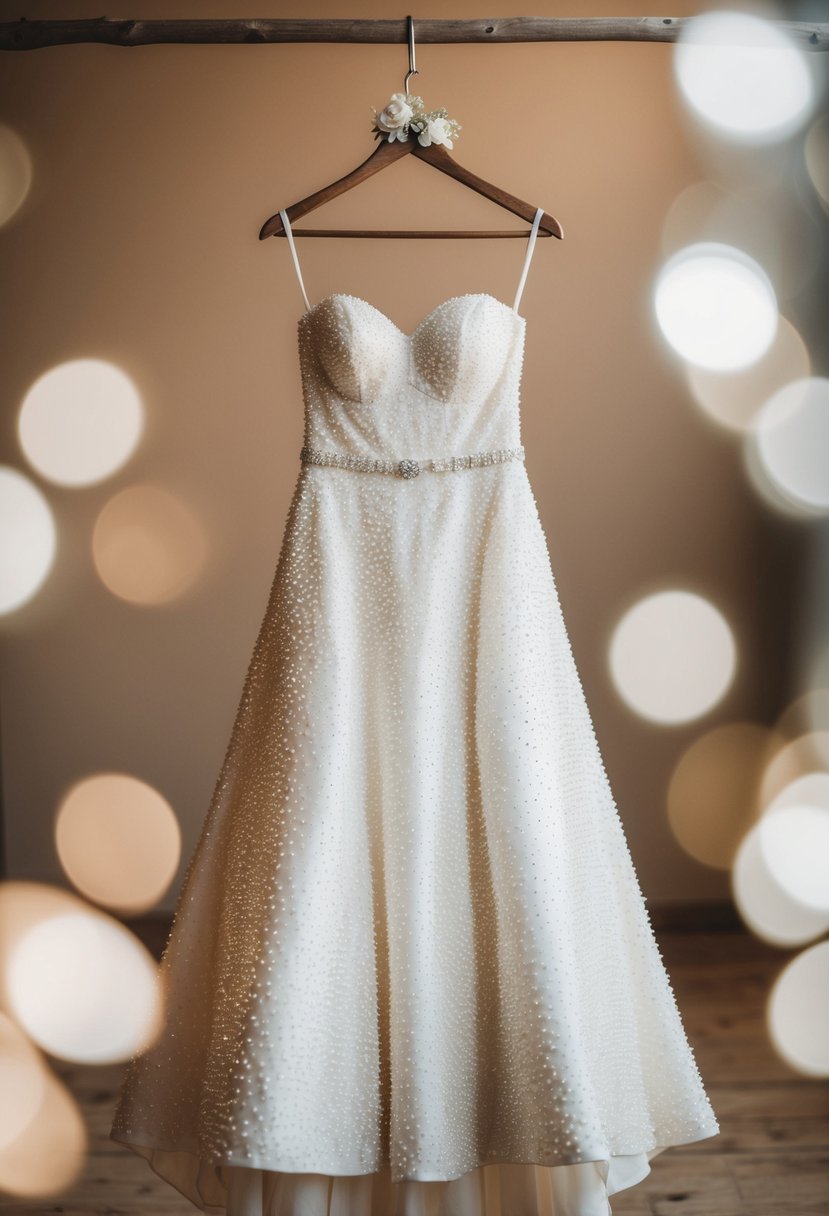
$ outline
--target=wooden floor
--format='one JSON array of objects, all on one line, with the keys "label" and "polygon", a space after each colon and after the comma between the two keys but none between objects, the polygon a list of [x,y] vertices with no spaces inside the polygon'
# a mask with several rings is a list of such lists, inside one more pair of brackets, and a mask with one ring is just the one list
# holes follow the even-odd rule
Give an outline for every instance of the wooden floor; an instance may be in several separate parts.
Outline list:
[{"label": "wooden floor", "polygon": [[[741,931],[678,932],[661,929],[654,917],[658,940],[705,1084],[721,1126],[721,1135],[693,1145],[671,1148],[654,1158],[649,1178],[610,1199],[614,1216],[803,1216],[829,1213],[829,1083],[802,1078],[780,1061],[770,1047],[764,1025],[766,998],[773,979],[791,955],[765,946]],[[29,1202],[0,1198],[0,1211],[7,1213],[61,1213],[65,1216],[185,1216],[198,1210],[153,1173],[145,1162],[107,1138],[121,1067],[75,1067],[52,1062],[81,1104],[90,1133],[90,1153],[84,1174],[70,1192],[57,1199]]]}]

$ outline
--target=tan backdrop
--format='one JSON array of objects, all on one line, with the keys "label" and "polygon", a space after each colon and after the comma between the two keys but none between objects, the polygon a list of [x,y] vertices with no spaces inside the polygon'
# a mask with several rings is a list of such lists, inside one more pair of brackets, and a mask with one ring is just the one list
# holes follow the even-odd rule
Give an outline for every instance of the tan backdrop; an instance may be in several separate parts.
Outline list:
[{"label": "tan backdrop", "polygon": [[[55,809],[68,784],[98,770],[128,771],[155,785],[174,806],[184,833],[182,868],[194,844],[222,758],[274,571],[303,435],[295,327],[303,305],[285,241],[256,239],[266,217],[350,169],[372,148],[370,109],[402,86],[404,47],[320,45],[116,48],[86,45],[3,56],[2,115],[32,151],[34,178],[28,200],[0,235],[0,272],[13,317],[0,333],[4,387],[3,460],[31,472],[55,510],[59,532],[56,565],[36,599],[5,621],[1,742],[9,874],[61,881],[52,836]],[[692,739],[718,721],[765,716],[779,673],[755,663],[770,604],[758,605],[757,584],[766,523],[742,472],[736,445],[701,417],[654,322],[652,283],[663,257],[662,222],[678,192],[704,175],[673,79],[667,45],[592,44],[419,47],[417,91],[464,123],[454,154],[472,169],[553,213],[564,225],[565,241],[539,241],[522,306],[528,324],[522,409],[527,458],[573,647],[642,886],[651,902],[721,898],[728,878],[689,859],[673,839],[666,819],[666,789],[674,764]],[[731,692],[707,717],[679,728],[650,725],[627,709],[608,677],[607,649],[613,624],[630,604],[663,581],[710,594],[742,631],[740,668]],[[16,437],[17,410],[30,384],[49,366],[86,355],[111,360],[133,377],[145,402],[147,427],[137,452],[113,478],[83,489],[56,488],[30,471]],[[337,289],[367,297],[406,329],[451,293],[486,290],[511,303],[524,251],[523,242],[386,242],[317,240],[299,243],[311,301]],[[174,490],[201,519],[211,545],[204,574],[179,600],[154,607],[132,606],[109,593],[96,574],[89,541],[96,516],[114,492],[145,481]],[[422,164],[407,160],[313,216],[318,225],[496,225],[513,220]],[[316,3],[255,5],[255,16],[390,16],[387,4]],[[140,16],[229,16],[228,4],[144,2]],[[62,4],[27,5],[29,17],[65,15]],[[562,15],[585,15],[577,3],[529,7]],[[629,6],[591,2],[590,15],[622,14]],[[498,0],[499,16],[525,12],[524,0]],[[471,0],[454,0],[451,16],[479,16]],[[107,5],[109,16],[137,16],[133,3]],[[72,15],[99,16],[101,4],[78,3]],[[413,14],[435,15],[441,6],[413,4]],[[676,3],[670,13],[687,15],[702,6]]]}]

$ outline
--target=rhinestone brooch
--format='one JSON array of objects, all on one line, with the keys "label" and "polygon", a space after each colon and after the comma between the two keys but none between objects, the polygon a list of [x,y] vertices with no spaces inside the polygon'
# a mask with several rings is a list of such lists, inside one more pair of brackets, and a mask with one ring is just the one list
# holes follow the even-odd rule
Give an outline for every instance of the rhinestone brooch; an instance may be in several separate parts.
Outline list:
[{"label": "rhinestone brooch", "polygon": [[398,464],[398,471],[400,476],[406,479],[416,477],[420,472],[420,467],[418,461],[411,459],[401,459]]}]

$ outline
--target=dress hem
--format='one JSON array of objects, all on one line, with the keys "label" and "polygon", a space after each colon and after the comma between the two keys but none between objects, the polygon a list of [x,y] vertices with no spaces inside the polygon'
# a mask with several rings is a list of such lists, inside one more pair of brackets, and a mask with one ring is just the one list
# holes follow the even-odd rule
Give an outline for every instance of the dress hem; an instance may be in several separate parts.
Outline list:
[{"label": "dress hem", "polygon": [[[455,1181],[470,1172],[490,1166],[533,1166],[544,1169],[591,1164],[606,1165],[607,1171],[604,1175],[608,1197],[639,1184],[651,1173],[650,1161],[656,1156],[667,1149],[699,1142],[717,1135],[719,1131],[718,1124],[714,1130],[705,1130],[681,1140],[672,1140],[663,1144],[656,1143],[629,1153],[608,1153],[602,1156],[552,1162],[512,1159],[481,1161],[459,1174],[439,1179],[405,1177],[396,1181],[394,1185],[409,1183],[445,1183]],[[109,1139],[123,1145],[147,1161],[155,1173],[202,1211],[212,1216],[223,1216],[226,1210],[226,1202],[216,1202],[203,1194],[197,1177],[189,1176],[192,1190],[189,1194],[169,1174],[162,1171],[153,1159],[156,1152],[189,1156],[197,1163],[213,1170],[217,1184],[221,1189],[226,1190],[226,1181],[221,1175],[222,1167],[236,1167],[277,1173],[311,1175],[330,1178],[370,1176],[389,1163],[381,1163],[381,1167],[360,1171],[332,1173],[326,1170],[281,1170],[271,1164],[261,1164],[250,1159],[242,1160],[232,1157],[212,1160],[203,1156],[194,1148],[168,1148],[159,1143],[123,1133],[110,1131]],[[639,1174],[624,1177],[618,1186],[612,1185],[609,1175],[612,1159],[633,1158],[644,1155],[646,1168]]]}]

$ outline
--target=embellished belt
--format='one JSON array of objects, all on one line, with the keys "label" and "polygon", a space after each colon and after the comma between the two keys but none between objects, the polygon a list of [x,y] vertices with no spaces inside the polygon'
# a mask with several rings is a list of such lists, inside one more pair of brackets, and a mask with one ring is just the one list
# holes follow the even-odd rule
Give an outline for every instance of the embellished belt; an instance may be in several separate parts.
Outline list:
[{"label": "embellished belt", "polygon": [[422,471],[441,472],[500,464],[512,460],[524,460],[524,450],[522,446],[514,448],[498,449],[471,454],[419,461],[414,459],[385,460],[327,451],[305,446],[301,449],[300,458],[303,463],[337,467],[356,471],[394,474],[407,479],[417,477]]}]

